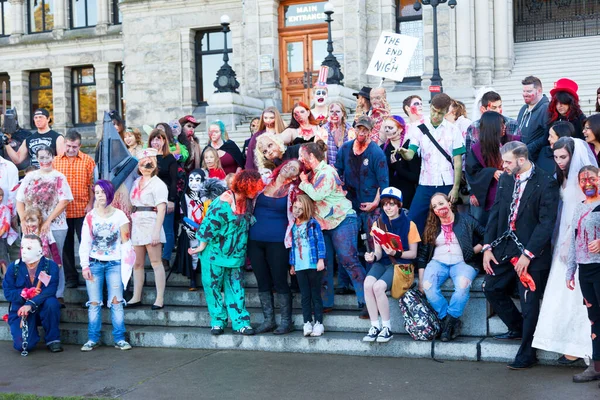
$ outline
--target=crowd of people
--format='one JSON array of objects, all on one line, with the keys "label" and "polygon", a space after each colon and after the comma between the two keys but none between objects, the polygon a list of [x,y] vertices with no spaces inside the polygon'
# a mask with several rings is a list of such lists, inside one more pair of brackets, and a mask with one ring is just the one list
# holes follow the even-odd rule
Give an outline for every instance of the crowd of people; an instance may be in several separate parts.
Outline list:
[{"label": "crowd of people", "polygon": [[[110,113],[115,129],[138,166],[118,187],[94,174],[98,160],[81,152],[81,134],[71,129],[63,136],[51,129],[48,110],[40,109],[33,114],[36,130],[20,143],[6,143],[0,163],[0,261],[6,298],[12,303],[8,317],[15,349],[28,352],[39,341],[36,326],[43,325],[49,350],[62,351],[58,327],[65,289],[77,287],[79,278],[75,260],[75,237],[79,238],[79,262],[88,292],[89,335],[81,351],[90,351],[100,345],[101,308],[105,303],[111,314],[115,346],[123,351],[132,348],[125,338],[124,309],[143,307],[146,254],[153,269],[156,292],[151,310],[164,309],[167,270],[189,277],[191,291],[199,290],[196,279],[199,273],[214,335],[223,334],[229,321],[237,334],[286,334],[294,330],[292,319],[293,292],[302,294],[303,336],[322,336],[325,331],[325,315],[333,310],[335,295],[355,293],[359,318],[370,320],[371,326],[363,341],[385,343],[393,338],[387,293],[392,287],[395,264],[413,264],[418,285],[441,320],[441,341],[451,341],[461,334],[461,319],[477,274],[484,274],[483,294],[509,330],[495,339],[522,341],[510,369],[526,369],[537,363],[536,348],[559,353],[562,365],[588,358],[590,367],[573,378],[577,382],[600,379],[600,266],[599,209],[600,113],[586,117],[580,109],[576,83],[566,77],[556,82],[548,100],[537,77],[529,76],[522,80],[524,104],[515,120],[503,115],[501,94],[487,89],[477,101],[476,118],[469,119],[464,104],[442,93],[432,98],[429,115],[423,115],[423,100],[415,94],[404,99],[401,116],[392,112],[383,87],[358,90],[355,118],[351,120],[343,103],[327,100],[327,85],[315,87],[316,107],[297,102],[287,127],[277,109],[269,106],[250,125],[250,134],[241,151],[220,120],[207,125],[207,145],[202,147],[194,131],[200,123],[191,115],[145,128],[149,138],[142,141],[142,130],[128,127],[118,114]],[[244,274],[254,270],[264,321],[253,328],[245,305]],[[400,236],[401,249],[376,240],[385,231]],[[10,263],[9,247],[22,232],[20,258]],[[448,300],[440,287],[450,278],[455,290]],[[132,296],[125,300],[124,289],[133,275]],[[512,299],[517,291],[522,309],[517,308]],[[275,319],[276,305],[281,316],[278,325]]]}]

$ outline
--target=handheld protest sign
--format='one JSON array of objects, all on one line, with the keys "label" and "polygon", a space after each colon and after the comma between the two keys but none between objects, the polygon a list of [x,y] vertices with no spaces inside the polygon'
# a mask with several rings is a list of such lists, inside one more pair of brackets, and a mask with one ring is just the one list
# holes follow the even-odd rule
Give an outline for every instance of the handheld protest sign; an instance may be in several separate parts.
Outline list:
[{"label": "handheld protest sign", "polygon": [[411,36],[386,32],[382,32],[368,68],[365,74],[402,82],[419,41],[419,39]]}]

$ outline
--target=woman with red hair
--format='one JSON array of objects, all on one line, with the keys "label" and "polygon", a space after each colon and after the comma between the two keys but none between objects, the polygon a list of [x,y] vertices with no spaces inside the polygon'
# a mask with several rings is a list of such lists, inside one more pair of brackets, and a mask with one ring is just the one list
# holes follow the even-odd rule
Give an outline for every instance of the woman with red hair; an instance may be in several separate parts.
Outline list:
[{"label": "woman with red hair", "polygon": [[242,268],[245,262],[249,228],[253,219],[252,210],[252,201],[255,197],[264,187],[261,175],[256,171],[241,171],[234,176],[230,189],[212,202],[196,234],[199,243],[199,247],[189,250],[190,254],[199,253],[202,267],[202,283],[211,320],[211,334],[220,335],[224,333],[224,329],[227,325],[228,314],[232,322],[232,327],[234,331],[243,335],[254,335],[254,331],[250,324],[250,316],[245,307],[245,291],[243,285],[243,275]]},{"label": "woman with red hair", "polygon": [[312,114],[309,106],[302,102],[298,102],[294,106],[291,120],[289,125],[282,133],[283,142],[297,145],[312,142],[319,140],[327,141],[327,132],[319,126],[319,123]]},{"label": "woman with red hair", "polygon": [[579,105],[579,98],[577,93],[578,87],[577,83],[567,78],[560,78],[555,84],[554,88],[550,91],[551,99],[548,109],[549,117],[548,128],[558,121],[567,121],[572,123],[575,129],[574,138],[584,139],[583,132],[583,123],[586,118]]}]

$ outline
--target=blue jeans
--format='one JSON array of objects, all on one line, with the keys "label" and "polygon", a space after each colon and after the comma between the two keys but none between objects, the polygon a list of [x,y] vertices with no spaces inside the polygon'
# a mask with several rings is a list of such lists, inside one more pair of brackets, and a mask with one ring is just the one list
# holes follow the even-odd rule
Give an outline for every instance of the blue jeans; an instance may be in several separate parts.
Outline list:
[{"label": "blue jeans", "polygon": [[423,235],[424,230],[429,210],[431,199],[434,194],[438,192],[448,195],[453,186],[452,185],[438,186],[426,186],[418,184],[408,215],[409,220],[413,221],[416,225],[420,234]]},{"label": "blue jeans", "polygon": [[[448,314],[455,318],[460,318],[469,299],[471,283],[477,275],[477,271],[472,267],[463,261],[455,264],[445,264],[432,259],[425,268],[423,287],[428,300],[438,315],[441,320]],[[452,279],[455,289],[449,303],[443,295],[441,291],[441,286],[449,277]]]},{"label": "blue jeans", "polygon": [[[102,320],[101,309],[103,302],[103,290],[104,282],[107,281],[108,298],[106,303],[111,312],[111,317],[113,328],[113,338],[115,343],[125,339],[125,334],[123,289],[123,285],[121,277],[121,265],[120,261],[110,261],[104,262],[91,259],[90,268],[94,279],[85,281],[89,300],[86,304],[88,308],[88,340],[99,343]],[[112,302],[114,298],[118,301],[117,305]]]},{"label": "blue jeans", "polygon": [[355,214],[350,214],[335,228],[331,230],[323,230],[326,249],[327,272],[323,277],[323,289],[322,293],[323,303],[323,307],[328,308],[333,307],[334,301],[333,262],[336,255],[340,266],[344,268],[349,274],[356,293],[359,307],[361,307],[365,304],[363,283],[365,278],[365,269],[358,260],[357,241],[358,229],[357,218]]},{"label": "blue jeans", "polygon": [[[40,305],[35,313],[29,313],[27,320],[29,335],[27,339],[27,350],[30,351],[35,348],[40,339],[38,328],[41,325],[44,329],[46,346],[60,341],[60,335],[59,324],[60,320],[61,306],[57,298],[48,298]],[[23,351],[22,330],[20,324],[22,318],[17,316],[18,307],[13,307],[10,312],[8,321],[13,339],[13,347],[19,351]]]},{"label": "blue jeans", "polygon": [[166,241],[163,246],[162,259],[171,260],[172,252],[175,245],[174,220],[175,213],[173,212],[171,213],[165,213],[163,224],[163,228],[165,233]]}]

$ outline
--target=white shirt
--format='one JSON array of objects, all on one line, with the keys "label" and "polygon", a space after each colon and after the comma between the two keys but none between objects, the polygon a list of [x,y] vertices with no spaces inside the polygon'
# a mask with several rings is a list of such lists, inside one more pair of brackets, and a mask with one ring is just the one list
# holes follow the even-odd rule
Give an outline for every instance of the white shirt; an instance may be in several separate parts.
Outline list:
[{"label": "white shirt", "polygon": [[17,167],[12,162],[0,157],[0,187],[5,192],[2,201],[2,205],[11,205],[12,209],[12,215],[16,216],[16,196],[17,192],[16,188],[19,179]]},{"label": "white shirt", "polygon": [[[422,159],[422,163],[419,181],[419,185],[430,186],[442,186],[454,184],[454,171],[453,166],[422,131],[418,128],[418,124],[411,124],[408,129],[408,134],[411,141],[409,149],[419,153]],[[431,134],[438,142],[450,157],[465,154],[464,140],[460,131],[456,126],[445,120],[435,129],[428,118],[425,123]]]}]

